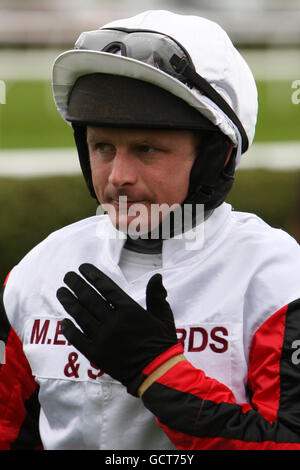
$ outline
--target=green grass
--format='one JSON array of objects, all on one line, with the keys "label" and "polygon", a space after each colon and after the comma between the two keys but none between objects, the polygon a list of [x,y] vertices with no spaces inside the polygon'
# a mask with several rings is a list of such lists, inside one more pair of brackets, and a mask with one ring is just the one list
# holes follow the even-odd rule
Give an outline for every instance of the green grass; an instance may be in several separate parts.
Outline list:
[{"label": "green grass", "polygon": [[69,147],[74,145],[73,142],[72,129],[63,120],[56,109],[52,96],[52,92],[50,83],[46,81],[16,81],[7,83],[6,100],[6,104],[0,106],[0,148],[34,148]]},{"label": "green grass", "polygon": [[258,82],[259,108],[255,141],[294,141],[300,140],[300,129],[299,125],[300,121],[300,105],[293,104],[291,97],[294,90],[291,87],[291,82],[273,81],[268,82]]},{"label": "green grass", "polygon": [[[0,148],[68,147],[73,145],[72,129],[63,121],[56,109],[52,96],[51,84],[46,81],[7,81],[6,86],[6,104],[0,105]],[[255,141],[273,141],[300,140],[299,125],[299,113],[300,105],[292,104],[291,98],[292,92],[290,81],[282,82],[258,82],[259,100],[259,110]]]}]

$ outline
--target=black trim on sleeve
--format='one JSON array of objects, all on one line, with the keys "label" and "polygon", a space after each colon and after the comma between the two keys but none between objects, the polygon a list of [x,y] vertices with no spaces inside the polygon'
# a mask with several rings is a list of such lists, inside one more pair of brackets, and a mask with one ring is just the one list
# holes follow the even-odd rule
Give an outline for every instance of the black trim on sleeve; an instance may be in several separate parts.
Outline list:
[{"label": "black trim on sleeve", "polygon": [[[158,383],[154,383],[143,395],[143,402],[148,409],[153,412],[160,422],[173,429],[191,436],[202,438],[212,438],[237,439],[247,442],[258,442],[271,441],[279,443],[300,443],[300,435],[285,426],[278,423],[272,424],[265,420],[263,416],[254,410],[250,410],[244,413],[239,405],[222,402],[218,404],[212,401],[207,400],[203,400],[191,394],[172,389]],[[181,411],[174,412],[175,409]]]},{"label": "black trim on sleeve", "polygon": [[3,287],[0,293],[0,342],[1,340],[0,349],[0,370],[3,363],[5,351],[4,350],[8,337],[10,330],[10,324],[6,314],[3,299],[5,287]]},{"label": "black trim on sleeve", "polygon": [[246,411],[240,404],[223,402],[219,403],[201,398],[190,393],[177,390],[157,382],[151,385],[144,393],[142,399],[146,407],[156,416],[159,421],[170,429],[200,438],[212,438],[235,439],[246,442],[261,443],[265,441],[270,441],[276,444],[300,444],[300,345],[299,349],[299,363],[293,359],[295,341],[300,341],[300,298],[287,306],[286,310],[281,353],[279,361],[280,397],[277,413],[277,419],[271,423],[260,413],[254,409]]},{"label": "black trim on sleeve", "polygon": [[6,344],[10,328],[10,324],[7,317],[4,305],[3,299],[5,287],[3,287],[0,293],[0,340],[4,341]]},{"label": "black trim on sleeve", "polygon": [[284,337],[280,367],[281,388],[280,393],[280,398],[278,414],[278,420],[296,430],[300,435],[300,298],[288,305],[286,317]]},{"label": "black trim on sleeve", "polygon": [[11,446],[11,450],[24,450],[41,449],[43,448],[39,431],[39,424],[40,404],[38,400],[38,396],[39,388],[37,388],[28,400],[24,403],[26,411],[26,416],[21,427],[17,438]]}]

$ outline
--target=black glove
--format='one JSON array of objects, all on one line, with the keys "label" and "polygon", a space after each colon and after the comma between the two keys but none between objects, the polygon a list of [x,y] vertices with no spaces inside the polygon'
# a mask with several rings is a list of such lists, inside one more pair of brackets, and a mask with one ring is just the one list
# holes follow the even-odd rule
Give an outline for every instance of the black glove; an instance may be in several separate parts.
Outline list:
[{"label": "black glove", "polygon": [[137,303],[107,276],[91,264],[84,264],[79,267],[80,272],[88,282],[74,272],[69,272],[64,276],[64,281],[74,294],[64,287],[58,288],[57,297],[65,309],[75,320],[82,330],[77,329],[71,320],[65,318],[61,323],[61,330],[67,340],[87,358],[104,372],[124,384],[132,395],[137,396],[137,389],[146,377],[142,372],[145,366],[159,355],[178,343],[172,311],[166,299],[167,292],[162,283],[162,278],[161,274],[156,274],[149,280],[146,290],[147,311]]}]

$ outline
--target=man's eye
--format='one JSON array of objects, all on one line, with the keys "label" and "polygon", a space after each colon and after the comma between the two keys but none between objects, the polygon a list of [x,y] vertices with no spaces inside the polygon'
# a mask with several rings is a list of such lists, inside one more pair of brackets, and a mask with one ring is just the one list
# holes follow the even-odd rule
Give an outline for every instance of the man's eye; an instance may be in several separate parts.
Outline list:
[{"label": "man's eye", "polygon": [[113,146],[111,144],[103,143],[97,143],[96,146],[95,146],[98,151],[106,153],[104,152],[112,152],[113,150]]},{"label": "man's eye", "polygon": [[155,148],[152,147],[147,145],[142,146],[140,147],[140,151],[143,153],[151,153],[155,151]]}]

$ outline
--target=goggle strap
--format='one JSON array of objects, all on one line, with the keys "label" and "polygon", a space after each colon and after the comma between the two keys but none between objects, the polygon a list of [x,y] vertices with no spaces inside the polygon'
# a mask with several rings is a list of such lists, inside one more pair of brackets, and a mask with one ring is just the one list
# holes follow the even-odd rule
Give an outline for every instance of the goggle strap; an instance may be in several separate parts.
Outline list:
[{"label": "goggle strap", "polygon": [[231,120],[237,127],[241,135],[242,139],[242,152],[245,152],[248,148],[249,144],[247,135],[239,119],[232,109],[219,93],[202,77],[193,70],[189,65],[185,59],[178,56],[175,54],[170,58],[170,63],[176,72],[184,76],[188,80],[215,103]]},{"label": "goggle strap", "polygon": [[115,53],[118,51],[121,51],[121,54],[125,56],[127,56],[127,52],[126,47],[123,42],[117,41],[113,41],[105,46],[102,50],[102,52]]}]

